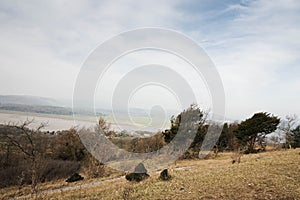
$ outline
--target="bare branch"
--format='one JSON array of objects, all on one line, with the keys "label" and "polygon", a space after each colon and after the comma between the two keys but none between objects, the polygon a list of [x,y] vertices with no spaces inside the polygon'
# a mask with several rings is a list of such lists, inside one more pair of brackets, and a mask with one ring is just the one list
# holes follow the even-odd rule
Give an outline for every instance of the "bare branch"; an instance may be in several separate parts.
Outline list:
[{"label": "bare branch", "polygon": [[19,142],[8,135],[4,135],[7,136],[5,137],[9,139],[10,143],[18,148],[25,154],[28,156],[31,156],[31,154],[25,150],[21,144]]},{"label": "bare branch", "polygon": [[36,131],[39,131],[37,132],[42,131],[40,130],[48,126],[48,122],[49,121],[45,122],[39,123],[41,124],[37,127]]},{"label": "bare branch", "polygon": [[20,127],[23,129],[27,128],[28,126],[34,122],[34,118],[33,117],[30,121],[27,117],[26,121],[24,121],[22,125]]}]

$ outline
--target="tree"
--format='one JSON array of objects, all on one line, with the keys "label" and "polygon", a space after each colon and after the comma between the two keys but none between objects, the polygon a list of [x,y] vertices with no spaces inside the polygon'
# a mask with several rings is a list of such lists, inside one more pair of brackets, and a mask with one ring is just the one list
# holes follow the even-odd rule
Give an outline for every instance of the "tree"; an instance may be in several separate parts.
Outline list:
[{"label": "tree", "polygon": [[227,123],[226,122],[223,126],[223,128],[217,143],[216,143],[215,147],[215,151],[216,157],[219,151],[224,151],[228,146],[230,138],[229,137],[229,128]]},{"label": "tree", "polygon": [[[184,130],[188,131],[190,127],[188,126],[193,125],[199,126],[198,130],[203,127],[206,121],[207,113],[206,113],[199,108],[196,104],[192,104],[189,108],[180,113],[176,118],[174,117],[171,118],[171,128],[163,133],[165,141],[168,143],[175,137],[180,127]],[[195,140],[197,140],[197,138],[198,132],[196,136],[195,135]],[[185,121],[183,122],[182,120],[183,116]]]},{"label": "tree", "polygon": [[278,149],[280,146],[280,142],[281,144],[282,138],[280,136],[276,135],[272,135],[270,138],[271,143],[272,141],[273,147]]},{"label": "tree", "polygon": [[292,134],[292,129],[294,129],[296,125],[297,120],[297,116],[295,115],[287,115],[285,119],[286,120],[282,120],[280,128],[281,132],[282,130],[285,136],[285,148],[287,148],[287,146],[290,150],[292,147],[292,139],[293,141]]},{"label": "tree", "polygon": [[175,118],[173,115],[170,121],[171,123],[171,128],[164,131],[163,133],[165,142],[169,144],[176,135],[177,134],[180,123],[181,118],[181,114],[180,114]]},{"label": "tree", "polygon": [[116,133],[114,131],[110,130],[110,124],[108,123],[107,122],[103,117],[100,117],[98,121],[98,123],[96,127],[96,132],[101,133],[103,133],[106,137],[110,139],[116,136]]},{"label": "tree", "polygon": [[239,141],[240,145],[246,147],[246,153],[252,153],[256,152],[255,147],[255,143],[258,142],[262,147],[264,151],[265,146],[264,146],[266,135],[271,133],[275,131],[280,121],[281,120],[277,117],[272,115],[272,117],[269,113],[263,112],[262,112],[254,114],[251,118],[245,120],[245,121],[241,122],[235,132],[236,137]]},{"label": "tree", "polygon": [[31,184],[33,192],[37,192],[38,170],[40,160],[41,156],[41,149],[39,140],[37,136],[41,133],[41,129],[43,129],[46,125],[45,123],[41,123],[40,126],[35,129],[31,129],[27,127],[33,123],[34,119],[30,120],[27,119],[23,124],[19,125],[11,125],[11,127],[13,127],[21,131],[21,135],[19,137],[15,137],[11,135],[7,134],[6,136],[12,146],[16,147],[18,149],[24,154],[25,158],[29,160],[31,168],[30,170],[31,178]]},{"label": "tree", "polygon": [[292,132],[291,137],[292,138],[291,145],[293,148],[297,148],[300,147],[300,126],[299,124],[296,128],[291,131]]},{"label": "tree", "polygon": [[[208,129],[208,125],[206,124],[205,124],[207,116],[207,113],[206,113],[199,108],[196,104],[192,104],[189,108],[180,113],[176,118],[174,117],[171,118],[171,125],[170,129],[166,130],[162,133],[164,137],[164,139],[166,143],[170,143],[177,134],[179,129],[180,128],[183,134],[179,137],[186,137],[188,133],[189,135],[190,133],[191,127],[196,128],[197,130],[196,134],[191,144],[189,149],[184,156],[185,157],[193,157],[198,156],[199,151],[203,140]],[[187,138],[182,138],[182,142],[183,141]],[[192,155],[188,155],[186,154],[190,154],[190,151]]]},{"label": "tree", "polygon": [[82,161],[85,156],[85,148],[81,142],[80,138],[76,129],[75,128],[71,128],[68,130],[62,131],[61,135],[58,136],[56,144],[56,154],[58,154],[54,157],[57,159],[75,161]]},{"label": "tree", "polygon": [[235,135],[235,130],[237,130],[239,124],[238,122],[234,122],[230,124],[228,128],[228,136],[229,134],[228,146],[229,150],[237,150],[238,146],[237,148],[237,139]]}]

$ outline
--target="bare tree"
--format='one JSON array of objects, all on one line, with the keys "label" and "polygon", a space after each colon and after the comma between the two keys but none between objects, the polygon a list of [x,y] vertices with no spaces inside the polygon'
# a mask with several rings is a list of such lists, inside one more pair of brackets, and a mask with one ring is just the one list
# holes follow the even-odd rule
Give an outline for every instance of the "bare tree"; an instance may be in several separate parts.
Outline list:
[{"label": "bare tree", "polygon": [[283,132],[285,136],[285,148],[287,148],[291,149],[292,139],[292,131],[294,127],[295,129],[296,124],[298,119],[296,115],[287,115],[284,121],[281,122],[281,126],[279,127],[282,132],[283,130]]},{"label": "bare tree", "polygon": [[282,140],[283,139],[279,136],[274,135],[270,137],[270,141],[272,142],[274,148],[279,149],[280,148],[280,144]]},{"label": "bare tree", "polygon": [[28,119],[20,125],[16,124],[11,124],[10,122],[9,126],[14,127],[21,131],[22,136],[26,137],[24,139],[19,137],[7,134],[6,137],[11,145],[15,147],[21,151],[30,162],[31,170],[30,168],[31,180],[31,184],[33,192],[36,193],[37,191],[37,179],[38,181],[37,173],[39,153],[38,148],[36,137],[36,134],[40,133],[43,128],[48,124],[44,123],[41,123],[38,127],[34,129],[30,129],[29,126],[30,125],[34,122],[34,119],[30,120]]},{"label": "bare tree", "polygon": [[116,136],[116,133],[109,128],[111,128],[111,124],[106,121],[103,117],[100,117],[98,121],[98,123],[96,127],[96,132],[98,132],[103,133],[106,137],[110,139]]}]

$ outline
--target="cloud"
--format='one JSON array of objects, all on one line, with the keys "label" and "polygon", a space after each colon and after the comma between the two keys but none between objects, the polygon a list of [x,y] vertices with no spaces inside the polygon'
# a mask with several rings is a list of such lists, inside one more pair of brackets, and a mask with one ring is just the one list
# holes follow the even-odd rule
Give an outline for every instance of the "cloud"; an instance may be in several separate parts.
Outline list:
[{"label": "cloud", "polygon": [[71,99],[74,84],[81,65],[88,56],[100,43],[114,35],[132,28],[153,26],[174,29],[186,34],[202,45],[215,63],[223,80],[227,101],[227,113],[230,118],[242,119],[259,110],[266,110],[282,116],[292,113],[298,114],[297,107],[300,98],[299,87],[300,35],[299,19],[300,2],[296,0],[276,0],[272,1],[258,0],[229,0],[219,1],[215,0],[191,1],[135,1],[131,0],[118,2],[106,0],[102,1],[74,1],[57,0],[44,2],[45,1],[2,1],[0,5],[0,86],[0,94],[26,94],[58,98]]},{"label": "cloud", "polygon": [[[2,53],[0,61],[1,69],[1,75],[0,84],[5,87],[0,87],[0,92],[5,94],[16,93],[28,93],[34,95],[40,95],[59,98],[71,98],[72,88],[81,65],[89,54],[97,45],[113,35],[125,30],[135,28],[141,26],[166,26],[171,25],[172,21],[177,19],[172,18],[176,13],[172,14],[172,1],[161,3],[159,7],[155,6],[147,1],[136,3],[136,1],[131,1],[116,3],[108,1],[77,1],[76,3],[72,1],[57,1],[45,2],[37,1],[23,2],[3,1],[0,6],[0,48]],[[61,85],[60,90],[57,90],[57,85]],[[47,92],[43,92],[44,88],[48,88]]]},{"label": "cloud", "polygon": [[[211,23],[213,26],[204,31],[200,26],[193,34],[198,33],[199,37],[205,36],[208,42],[203,43],[208,53],[216,63],[224,83],[227,100],[227,113],[233,118],[243,118],[256,111],[265,110],[284,116],[288,112],[297,112],[297,103],[300,98],[299,87],[295,87],[295,82],[297,82],[300,72],[298,67],[300,59],[299,54],[300,47],[299,40],[300,31],[299,24],[299,14],[300,6],[298,1],[243,1],[236,4],[230,4],[225,8],[215,13],[220,17]],[[220,26],[214,24],[219,22]],[[224,18],[221,17],[226,14]]]}]

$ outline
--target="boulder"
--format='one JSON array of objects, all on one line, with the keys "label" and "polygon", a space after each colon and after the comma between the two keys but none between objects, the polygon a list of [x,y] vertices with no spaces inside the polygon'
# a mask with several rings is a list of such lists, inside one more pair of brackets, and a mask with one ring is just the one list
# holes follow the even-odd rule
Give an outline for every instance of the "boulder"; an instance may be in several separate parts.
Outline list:
[{"label": "boulder", "polygon": [[74,182],[79,181],[84,179],[84,177],[83,177],[77,173],[75,173],[71,175],[66,181],[67,182]]},{"label": "boulder", "polygon": [[162,180],[167,181],[165,180],[170,180],[171,178],[170,174],[168,173],[168,169],[164,169],[160,174],[160,177],[158,177]]},{"label": "boulder", "polygon": [[145,167],[143,163],[139,163],[135,168],[134,173],[142,173],[146,174],[147,173],[147,169]]},{"label": "boulder", "polygon": [[128,181],[132,181],[139,182],[149,177],[149,174],[148,176],[147,171],[143,163],[139,163],[135,168],[134,172],[132,173],[127,174],[125,177]]}]

